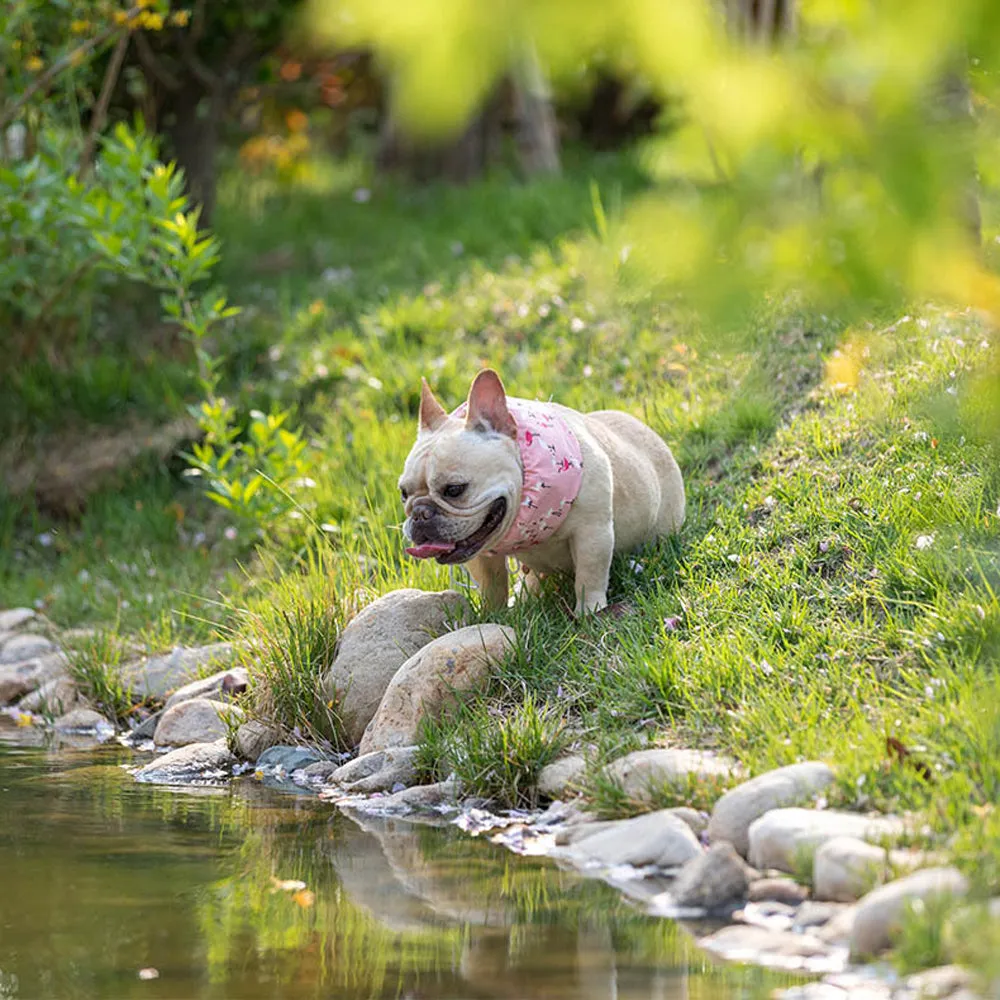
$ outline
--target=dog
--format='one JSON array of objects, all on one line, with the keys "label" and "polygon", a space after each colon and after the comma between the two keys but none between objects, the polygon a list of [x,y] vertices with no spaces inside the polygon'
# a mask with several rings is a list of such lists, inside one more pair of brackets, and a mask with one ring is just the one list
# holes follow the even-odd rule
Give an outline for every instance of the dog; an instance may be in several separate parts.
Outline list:
[{"label": "dog", "polygon": [[505,607],[508,595],[507,557],[517,558],[527,574],[526,585],[535,593],[543,576],[557,572],[573,573],[577,615],[605,609],[612,556],[679,530],[685,516],[685,495],[681,472],[668,446],[653,430],[630,414],[612,410],[581,413],[564,406],[508,397],[497,372],[485,368],[473,380],[466,403],[449,415],[423,379],[417,438],[406,460],[398,485],[407,516],[402,530],[412,544],[405,551],[414,558],[434,558],[440,564],[467,563],[488,607]]}]

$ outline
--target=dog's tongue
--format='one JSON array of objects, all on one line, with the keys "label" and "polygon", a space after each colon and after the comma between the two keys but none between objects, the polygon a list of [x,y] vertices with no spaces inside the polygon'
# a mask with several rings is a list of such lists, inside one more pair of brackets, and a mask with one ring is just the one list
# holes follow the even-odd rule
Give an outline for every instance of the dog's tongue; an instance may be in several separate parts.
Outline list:
[{"label": "dog's tongue", "polygon": [[427,543],[415,546],[405,549],[406,553],[411,556],[419,559],[430,558],[439,555],[451,552],[455,549],[455,543]]}]

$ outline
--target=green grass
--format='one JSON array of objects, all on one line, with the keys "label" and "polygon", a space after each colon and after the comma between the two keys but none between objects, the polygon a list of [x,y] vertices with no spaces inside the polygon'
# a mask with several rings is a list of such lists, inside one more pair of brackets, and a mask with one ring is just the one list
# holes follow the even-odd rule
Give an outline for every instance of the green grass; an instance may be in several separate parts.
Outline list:
[{"label": "green grass", "polygon": [[81,696],[113,722],[124,721],[137,704],[131,686],[124,679],[121,668],[126,661],[128,653],[127,645],[115,630],[100,630],[71,644],[67,650],[68,670]]}]

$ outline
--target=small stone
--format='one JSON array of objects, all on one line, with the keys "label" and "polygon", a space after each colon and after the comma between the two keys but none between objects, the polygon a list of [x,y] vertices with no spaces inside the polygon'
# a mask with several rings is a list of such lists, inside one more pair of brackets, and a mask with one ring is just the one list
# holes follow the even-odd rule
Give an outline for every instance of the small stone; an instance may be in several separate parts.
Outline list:
[{"label": "small stone", "polygon": [[798,909],[794,917],[793,930],[799,930],[810,929],[826,925],[846,909],[844,904],[833,902],[819,902],[810,900],[803,903]]},{"label": "small stone", "polygon": [[78,693],[75,683],[69,676],[61,675],[46,681],[33,691],[25,695],[16,705],[21,711],[52,716],[60,716],[72,709],[77,701]]},{"label": "small stone", "polygon": [[15,632],[25,627],[41,617],[34,610],[22,607],[0,611],[0,632]]},{"label": "small stone", "polygon": [[732,924],[699,941],[701,947],[729,961],[765,964],[778,964],[790,967],[801,967],[803,963],[787,960],[811,958],[828,954],[830,949],[823,941],[811,935],[794,933],[786,930],[776,930],[752,925]]},{"label": "small stone", "polygon": [[858,903],[850,938],[851,956],[859,959],[877,955],[889,948],[908,904],[917,899],[925,900],[940,895],[963,897],[968,890],[968,882],[960,872],[953,868],[929,868],[889,883],[869,893]]},{"label": "small stone", "polygon": [[571,854],[581,860],[595,861],[607,866],[626,865],[641,867],[650,865],[665,868],[680,866],[702,854],[702,848],[688,825],[667,810],[661,810],[630,819],[614,822],[604,829],[575,843],[570,849]]},{"label": "small stone", "polygon": [[906,832],[902,820],[892,817],[871,817],[839,811],[796,808],[774,809],[753,822],[748,832],[749,850],[748,861],[759,868],[772,868],[787,872],[794,873],[810,862],[818,847],[824,843],[837,837],[851,837],[866,841],[897,838]]},{"label": "small stone", "polygon": [[437,783],[414,786],[373,801],[377,802],[380,809],[394,810],[436,809],[446,805],[455,805],[457,795],[457,785],[452,779]]},{"label": "small stone", "polygon": [[709,822],[708,833],[711,841],[725,840],[731,842],[742,856],[747,857],[749,849],[748,831],[752,823],[768,811],[807,800],[819,793],[834,780],[834,772],[823,762],[805,762],[776,769],[754,778],[726,792],[716,804]]},{"label": "small stone", "polygon": [[324,759],[321,754],[307,747],[284,745],[274,745],[263,751],[257,758],[256,765],[258,769],[267,768],[279,768],[288,774]]},{"label": "small stone", "polygon": [[361,741],[360,754],[393,746],[413,746],[417,741],[419,727],[425,718],[437,718],[445,706],[453,701],[455,694],[483,687],[491,675],[494,665],[514,648],[515,634],[510,627],[493,624],[466,627],[433,640],[404,663],[393,677]]},{"label": "small stone", "polygon": [[904,981],[906,987],[917,1000],[944,1000],[961,991],[971,989],[974,984],[974,978],[968,970],[956,965],[949,965],[927,969],[907,977]]},{"label": "small stone", "polygon": [[233,656],[234,648],[231,643],[224,642],[198,647],[176,647],[171,653],[129,663],[122,667],[123,680],[130,685],[135,696],[140,700],[165,701],[172,692],[184,685],[197,679],[206,667],[214,663],[223,664]]},{"label": "small stone", "polygon": [[318,781],[327,781],[336,770],[341,766],[338,761],[330,760],[321,760],[308,765],[300,769],[302,774],[311,780]]},{"label": "small stone", "polygon": [[658,790],[682,785],[691,780],[721,782],[728,780],[739,767],[735,762],[710,752],[687,749],[660,748],[633,752],[609,764],[606,770],[606,775],[621,786],[630,799],[641,802],[652,800]]},{"label": "small stone", "polygon": [[81,707],[72,710],[58,718],[53,724],[56,731],[66,733],[94,733],[100,735],[111,735],[115,730],[114,725],[106,718],[98,712],[89,708]]},{"label": "small stone", "polygon": [[331,781],[344,787],[345,791],[357,794],[367,794],[392,790],[397,783],[407,787],[415,783],[417,776],[415,763],[418,746],[381,749],[360,757],[337,769],[331,776]]},{"label": "small stone", "polygon": [[752,902],[774,901],[793,906],[797,906],[805,900],[809,894],[808,888],[790,879],[782,878],[763,878],[750,883],[747,899]]},{"label": "small stone", "polygon": [[235,759],[227,747],[225,738],[208,743],[193,744],[175,749],[155,759],[138,770],[135,775],[137,781],[164,784],[183,784],[198,780],[215,780],[226,777]]},{"label": "small stone", "polygon": [[58,651],[47,655],[18,663],[0,666],[0,705],[7,705],[18,701],[28,694],[49,681],[66,676],[67,661],[64,654]]},{"label": "small stone", "polygon": [[586,758],[578,753],[560,758],[542,768],[539,773],[537,785],[538,791],[544,798],[557,799],[565,795],[582,776],[586,768]]},{"label": "small stone", "polygon": [[240,726],[236,733],[234,741],[236,751],[242,759],[254,763],[264,751],[278,743],[282,737],[279,730],[257,720],[251,720]]},{"label": "small stone", "polygon": [[343,734],[352,747],[359,744],[392,679],[403,664],[433,639],[447,630],[449,623],[460,620],[468,609],[465,599],[458,591],[430,592],[414,589],[401,589],[385,595],[364,608],[345,628],[338,641],[336,656],[324,681],[327,696],[335,700]]},{"label": "small stone", "polygon": [[29,634],[17,634],[5,642],[0,650],[0,666],[4,666],[18,664],[58,652],[56,645],[50,640],[41,635]]},{"label": "small stone", "polygon": [[158,746],[183,746],[199,743],[208,743],[227,736],[232,720],[242,720],[244,713],[238,706],[201,699],[194,699],[179,703],[164,711],[156,726],[153,739]]},{"label": "small stone", "polygon": [[210,676],[193,681],[177,689],[166,701],[165,708],[169,709],[182,702],[199,698],[204,699],[223,701],[246,690],[248,683],[248,673],[244,667],[233,667],[233,668],[215,673]]},{"label": "small stone", "polygon": [[727,841],[714,844],[706,853],[692,859],[682,868],[669,891],[670,896],[678,906],[701,909],[710,913],[744,899],[753,872]]}]

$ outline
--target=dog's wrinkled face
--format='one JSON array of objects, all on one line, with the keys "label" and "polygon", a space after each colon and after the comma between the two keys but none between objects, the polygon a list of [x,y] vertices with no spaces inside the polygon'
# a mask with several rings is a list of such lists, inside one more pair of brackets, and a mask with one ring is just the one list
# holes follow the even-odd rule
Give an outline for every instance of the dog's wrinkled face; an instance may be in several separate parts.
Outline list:
[{"label": "dog's wrinkled face", "polygon": [[514,520],[520,501],[523,475],[516,438],[516,426],[507,409],[503,387],[495,373],[487,370],[478,375],[470,391],[466,418],[450,417],[424,382],[421,404],[419,434],[398,481],[407,516],[403,532],[413,544],[406,551],[415,558],[434,558],[441,564],[463,563],[504,537]]}]

